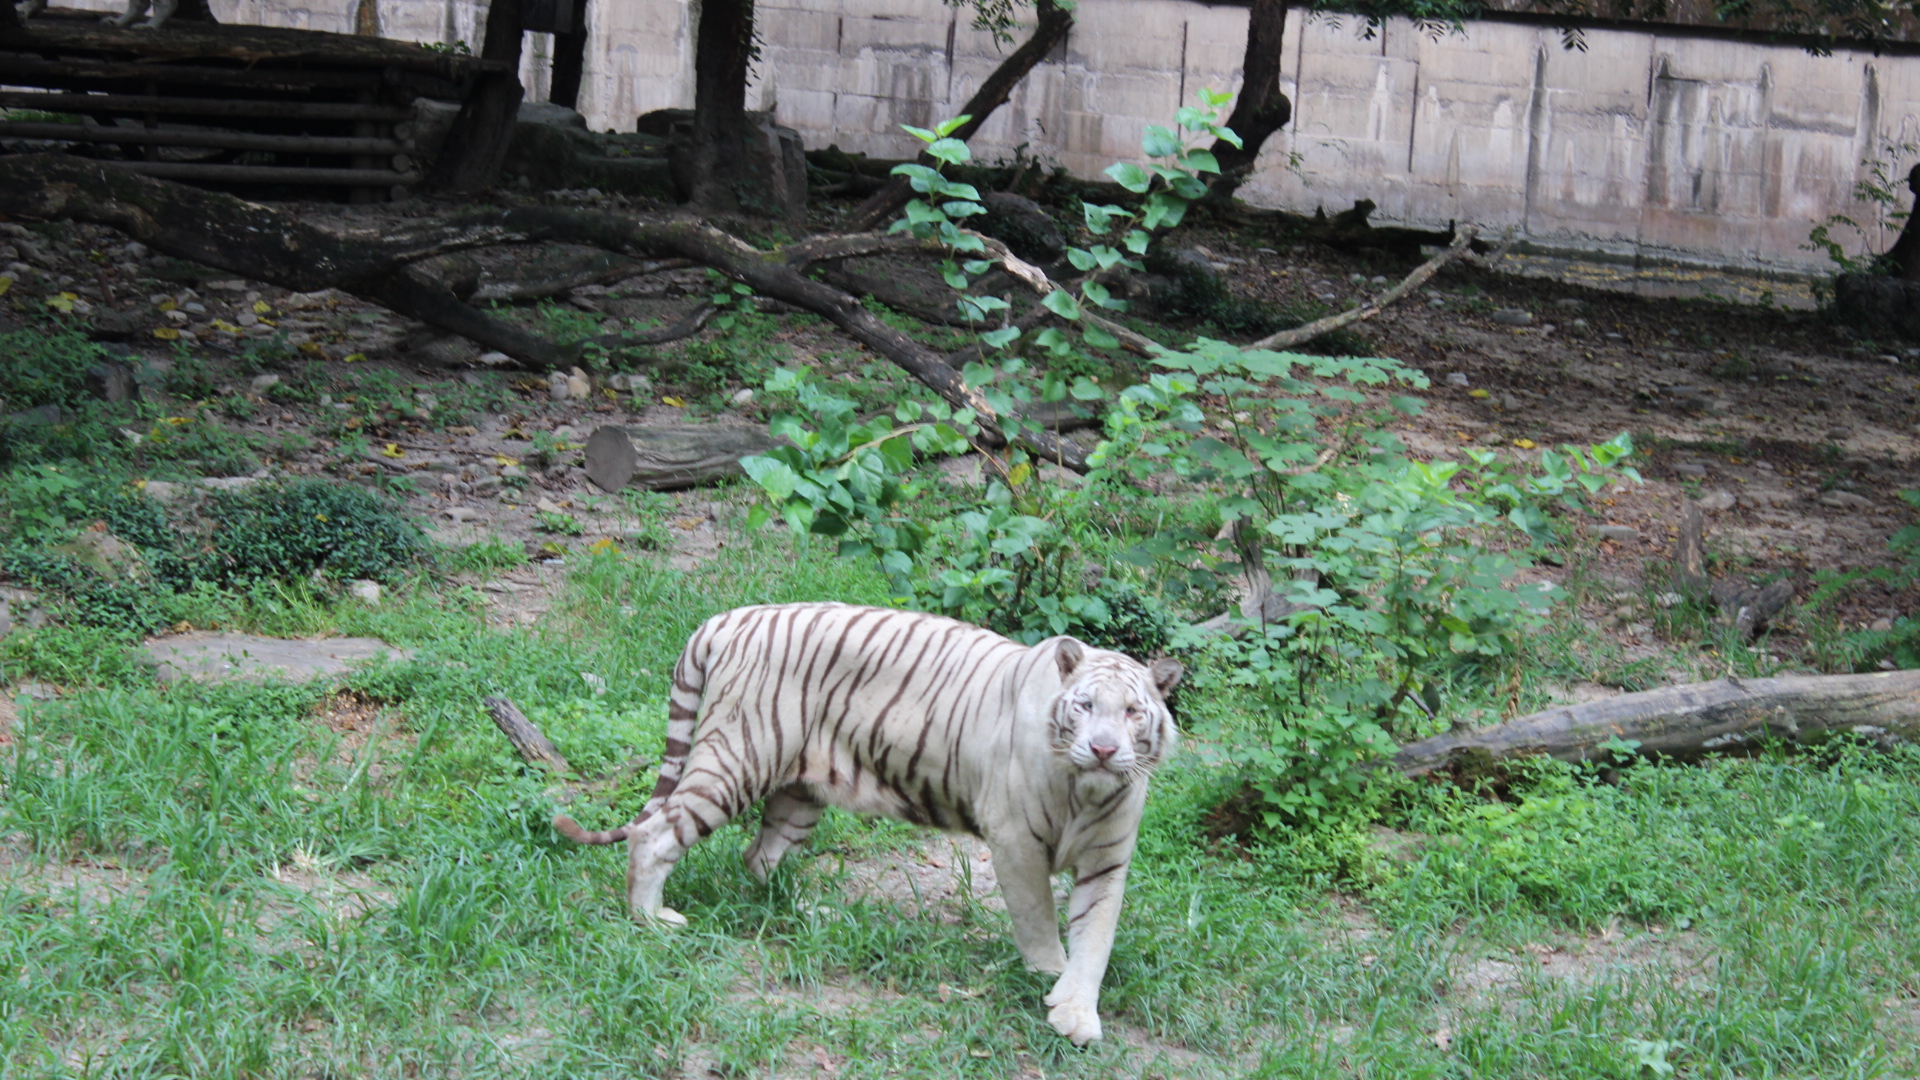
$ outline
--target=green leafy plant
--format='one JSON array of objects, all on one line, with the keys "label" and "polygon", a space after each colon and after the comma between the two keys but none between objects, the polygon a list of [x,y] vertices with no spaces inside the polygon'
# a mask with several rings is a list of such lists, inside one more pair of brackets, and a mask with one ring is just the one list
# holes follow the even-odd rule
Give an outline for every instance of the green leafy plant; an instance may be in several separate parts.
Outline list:
[{"label": "green leafy plant", "polygon": [[537,526],[542,531],[560,535],[577,536],[584,534],[584,527],[580,521],[571,515],[562,512],[541,510],[535,513]]},{"label": "green leafy plant", "polygon": [[305,480],[284,484],[263,484],[238,492],[220,494],[209,500],[205,513],[211,525],[203,577],[222,583],[268,578],[303,578],[316,572],[340,579],[371,579],[390,583],[409,573],[429,552],[426,537],[391,504],[363,487],[318,480]]},{"label": "green leafy plant", "polygon": [[46,404],[68,404],[85,398],[86,368],[106,358],[103,350],[78,331],[25,329],[0,335],[0,357],[7,358],[0,366],[0,411],[13,411]]}]

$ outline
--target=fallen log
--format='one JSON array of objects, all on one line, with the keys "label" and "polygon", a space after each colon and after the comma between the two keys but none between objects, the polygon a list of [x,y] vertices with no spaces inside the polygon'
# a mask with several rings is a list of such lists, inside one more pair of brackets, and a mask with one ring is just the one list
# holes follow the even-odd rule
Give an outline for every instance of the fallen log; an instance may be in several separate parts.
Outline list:
[{"label": "fallen log", "polygon": [[1404,746],[1389,761],[1390,768],[1413,777],[1458,763],[1544,756],[1568,762],[1610,760],[1613,740],[1636,743],[1637,754],[1689,760],[1716,753],[1740,752],[1771,741],[1806,746],[1849,734],[1879,743],[1920,742],[1920,669],[1869,674],[1742,679],[1729,678],[1619,696],[1595,702],[1552,709],[1482,729],[1445,734]]},{"label": "fallen log", "polygon": [[[980,391],[964,380],[960,369],[978,354],[970,349],[946,357],[883,321],[852,295],[806,276],[813,265],[826,260],[887,253],[938,253],[937,245],[896,234],[817,235],[769,253],[700,221],[646,222],[628,215],[535,206],[478,212],[362,240],[328,234],[280,211],[227,196],[143,177],[107,164],[55,154],[0,156],[0,214],[40,220],[76,220],[108,225],[164,253],[300,292],[336,288],[453,333],[543,370],[576,365],[586,341],[563,345],[493,317],[460,299],[444,282],[426,279],[412,264],[454,253],[501,245],[559,243],[593,246],[635,257],[687,259],[714,268],[762,295],[820,315],[960,408],[972,410],[988,446],[1006,441],[998,414]],[[1038,458],[1083,473],[1087,471],[1086,450],[1050,432],[1022,426],[1014,440]],[[1036,268],[1019,261],[998,241],[983,237],[984,253],[1042,295],[1056,287]],[[1139,349],[1144,338],[1087,313],[1087,318]],[[633,335],[614,335],[598,340],[610,349],[635,342]]]},{"label": "fallen log", "polygon": [[1247,349],[1284,349],[1305,343],[1344,327],[1373,317],[1423,284],[1448,262],[1460,257],[1471,249],[1476,233],[1472,226],[1464,226],[1457,229],[1450,246],[1417,268],[1399,283],[1371,301],[1353,309],[1317,320],[1293,329],[1279,332],[1248,345]]},{"label": "fallen log", "polygon": [[745,475],[738,461],[743,456],[765,454],[777,444],[762,428],[711,424],[647,427],[607,425],[594,430],[586,444],[586,471],[590,480],[609,493],[630,486],[659,490],[674,490],[711,483],[727,476]]},{"label": "fallen log", "polygon": [[482,699],[489,716],[521,758],[528,764],[556,774],[570,773],[573,769],[567,760],[537,727],[510,701],[502,697],[489,696]]}]

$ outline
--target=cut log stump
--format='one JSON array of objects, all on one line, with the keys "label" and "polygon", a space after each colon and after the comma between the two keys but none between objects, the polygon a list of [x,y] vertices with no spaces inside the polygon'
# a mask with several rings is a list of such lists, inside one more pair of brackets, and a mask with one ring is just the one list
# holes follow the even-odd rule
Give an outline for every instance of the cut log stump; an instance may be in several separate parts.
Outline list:
[{"label": "cut log stump", "polygon": [[1395,770],[1414,777],[1462,760],[1546,756],[1565,761],[1607,760],[1612,754],[1605,746],[1613,739],[1638,742],[1638,753],[1688,759],[1749,749],[1767,741],[1809,745],[1846,734],[1882,743],[1920,742],[1920,669],[1870,674],[1786,677],[1740,680],[1731,678],[1624,695],[1585,704],[1547,710],[1487,728],[1446,734],[1404,746],[1389,761]]},{"label": "cut log stump", "polygon": [[586,473],[601,489],[612,492],[631,485],[656,490],[673,490],[709,484],[728,476],[745,475],[739,463],[740,457],[766,453],[776,445],[764,429],[717,425],[630,426],[607,425],[593,432],[586,445]]}]

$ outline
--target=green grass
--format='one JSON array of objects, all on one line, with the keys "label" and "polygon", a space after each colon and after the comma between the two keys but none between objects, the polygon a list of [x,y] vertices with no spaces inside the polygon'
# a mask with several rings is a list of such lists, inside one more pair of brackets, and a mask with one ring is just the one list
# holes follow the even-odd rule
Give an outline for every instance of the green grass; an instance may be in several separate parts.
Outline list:
[{"label": "green grass", "polygon": [[[1155,788],[1103,1002],[1109,1040],[1076,1052],[1045,1025],[1045,980],[1022,971],[1002,914],[974,904],[930,914],[912,900],[846,899],[847,866],[918,842],[915,829],[831,815],[808,850],[760,887],[737,864],[746,829],[732,825],[689,854],[669,884],[669,902],[694,921],[673,935],[631,925],[623,913],[621,850],[573,848],[551,835],[546,783],[518,763],[480,710],[482,694],[507,694],[588,770],[657,754],[668,673],[684,637],[708,614],[738,604],[812,598],[878,601],[885,585],[861,564],[767,534],[731,543],[697,573],[676,572],[649,555],[579,561],[552,620],[529,632],[486,629],[470,596],[415,583],[378,610],[265,586],[227,601],[230,623],[267,632],[375,634],[416,650],[415,660],[358,674],[350,688],[382,718],[339,735],[316,715],[336,702],[317,689],[269,686],[156,690],[98,632],[49,630],[8,640],[7,675],[89,688],[25,713],[0,773],[0,1076],[677,1076],[711,1066],[727,1076],[820,1076],[818,1053],[843,1076],[1658,1077],[1657,1062],[1687,1077],[1902,1077],[1920,1068],[1920,755],[1858,752],[1626,769],[1615,787],[1558,767],[1518,772],[1504,804],[1426,786],[1383,801],[1383,821],[1410,836],[1411,858],[1378,851],[1367,823],[1245,847],[1206,840],[1210,812],[1235,790],[1206,741],[1229,730],[1215,702],[1188,703],[1200,730]],[[1547,640],[1519,694],[1531,701],[1541,679],[1579,678],[1589,664]],[[593,825],[619,821],[645,794],[642,777],[573,811]],[[1455,709],[1495,708],[1508,691],[1463,677]]]}]

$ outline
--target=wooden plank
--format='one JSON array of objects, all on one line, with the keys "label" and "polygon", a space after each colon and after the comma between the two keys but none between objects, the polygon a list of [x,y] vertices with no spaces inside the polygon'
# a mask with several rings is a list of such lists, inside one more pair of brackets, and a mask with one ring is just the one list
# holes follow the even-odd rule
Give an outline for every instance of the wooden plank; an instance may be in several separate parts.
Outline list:
[{"label": "wooden plank", "polygon": [[144,95],[44,93],[0,91],[0,107],[28,109],[57,113],[127,113],[312,119],[402,121],[412,118],[412,109],[397,106],[338,102],[296,102],[174,97]]},{"label": "wooden plank", "polygon": [[338,169],[299,167],[226,165],[155,161],[102,163],[117,169],[165,179],[211,182],[313,184],[335,186],[415,185],[420,181],[419,173],[372,169]]},{"label": "wooden plank", "polygon": [[361,69],[331,70],[308,68],[224,68],[196,65],[141,62],[110,62],[70,59],[56,61],[0,52],[0,83],[36,86],[59,86],[62,80],[93,82],[133,81],[181,84],[236,86],[305,90],[315,88],[355,88],[379,86],[383,80],[380,72]]},{"label": "wooden plank", "polygon": [[160,128],[108,127],[98,125],[0,121],[0,137],[127,145],[150,145],[298,153],[367,154],[389,155],[403,153],[411,148],[409,143],[382,138],[264,135],[226,131]]},{"label": "wooden plank", "polygon": [[171,21],[162,32],[101,24],[98,12],[71,12],[49,9],[21,28],[0,26],[0,47],[42,53],[96,52],[153,59],[173,59],[202,62],[227,58],[257,65],[265,62],[299,60],[345,67],[380,68],[394,66],[459,82],[490,72],[511,70],[498,62],[388,39],[285,28]]}]

